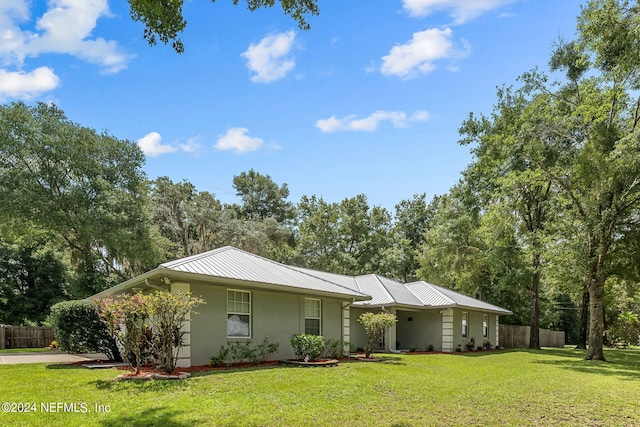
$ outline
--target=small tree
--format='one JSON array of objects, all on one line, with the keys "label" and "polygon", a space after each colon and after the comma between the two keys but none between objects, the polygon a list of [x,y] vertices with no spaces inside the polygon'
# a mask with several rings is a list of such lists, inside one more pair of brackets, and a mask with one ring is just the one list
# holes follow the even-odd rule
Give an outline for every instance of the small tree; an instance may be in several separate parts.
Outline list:
[{"label": "small tree", "polygon": [[[95,301],[96,308],[100,317],[110,331],[122,347],[124,359],[135,372],[136,375],[139,374],[142,363],[142,350],[145,346],[147,341],[147,327],[144,323],[148,316],[149,311],[147,301],[147,297],[141,293],[135,294],[124,294],[116,298],[107,298]],[[131,359],[133,354],[135,361],[135,366]]]},{"label": "small tree", "polygon": [[146,301],[148,308],[149,319],[153,327],[153,346],[157,355],[159,363],[168,374],[172,373],[176,366],[178,354],[180,349],[183,345],[183,340],[185,332],[182,329],[189,315],[194,307],[206,303],[202,299],[194,297],[189,293],[180,293],[156,292],[147,296]]},{"label": "small tree", "polygon": [[390,313],[381,313],[375,314],[367,311],[358,317],[357,322],[363,325],[364,328],[367,335],[367,344],[365,348],[365,354],[368,359],[378,343],[382,338],[386,329],[394,325],[397,321],[396,316]]},{"label": "small tree", "polygon": [[121,356],[113,336],[101,320],[95,308],[89,300],[74,300],[61,302],[52,306],[47,322],[51,324],[54,329],[54,335],[61,350],[72,352],[99,352],[104,354],[111,360],[121,360]]}]

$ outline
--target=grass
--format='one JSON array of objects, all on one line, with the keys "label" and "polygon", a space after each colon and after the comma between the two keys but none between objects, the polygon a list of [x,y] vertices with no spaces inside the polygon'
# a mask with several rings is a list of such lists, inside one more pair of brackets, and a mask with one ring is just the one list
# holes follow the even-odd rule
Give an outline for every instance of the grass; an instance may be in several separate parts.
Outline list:
[{"label": "grass", "polygon": [[2,354],[23,353],[43,353],[47,352],[56,351],[46,348],[17,348],[13,349],[6,349],[0,350],[0,355]]},{"label": "grass", "polygon": [[[204,372],[184,381],[114,382],[119,370],[88,370],[65,365],[0,365],[0,401],[37,403],[36,413],[0,413],[0,425],[57,426],[139,426],[160,425],[171,427],[199,425],[208,426],[298,426],[368,425],[373,426],[473,425],[565,425],[569,426],[640,425],[640,414],[637,398],[640,394],[640,350],[607,350],[608,363],[583,361],[584,352],[568,349],[547,349],[540,351],[509,351],[473,353],[458,355],[386,355],[384,363],[348,362],[332,368],[277,367]],[[90,413],[65,412],[45,413],[39,406],[43,403],[54,402],[84,404]],[[109,406],[109,412],[95,412],[96,405]]]}]

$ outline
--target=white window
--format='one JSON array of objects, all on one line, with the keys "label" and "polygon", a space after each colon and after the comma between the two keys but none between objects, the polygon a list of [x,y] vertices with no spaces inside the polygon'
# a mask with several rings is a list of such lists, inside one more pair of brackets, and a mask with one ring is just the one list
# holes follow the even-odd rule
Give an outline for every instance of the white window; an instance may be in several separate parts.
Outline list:
[{"label": "white window", "polygon": [[321,335],[321,300],[317,299],[313,299],[305,298],[305,334]]},{"label": "white window", "polygon": [[468,313],[466,312],[462,312],[462,338],[468,338]]},{"label": "white window", "polygon": [[483,338],[488,338],[489,333],[488,316],[489,315],[485,314],[483,316]]},{"label": "white window", "polygon": [[227,336],[230,338],[249,338],[251,329],[251,294],[247,291],[233,290],[229,289],[227,292],[227,313],[228,317],[227,324]]}]

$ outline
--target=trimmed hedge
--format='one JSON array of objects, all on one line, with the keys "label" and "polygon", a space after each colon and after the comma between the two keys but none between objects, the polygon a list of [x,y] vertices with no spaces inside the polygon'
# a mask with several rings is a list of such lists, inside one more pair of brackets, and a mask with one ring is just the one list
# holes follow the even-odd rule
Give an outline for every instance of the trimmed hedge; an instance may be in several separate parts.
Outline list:
[{"label": "trimmed hedge", "polygon": [[54,329],[54,335],[61,350],[75,353],[92,352],[104,353],[109,359],[121,361],[122,359],[115,340],[99,317],[95,308],[90,300],[74,300],[61,302],[52,306],[48,321]]}]

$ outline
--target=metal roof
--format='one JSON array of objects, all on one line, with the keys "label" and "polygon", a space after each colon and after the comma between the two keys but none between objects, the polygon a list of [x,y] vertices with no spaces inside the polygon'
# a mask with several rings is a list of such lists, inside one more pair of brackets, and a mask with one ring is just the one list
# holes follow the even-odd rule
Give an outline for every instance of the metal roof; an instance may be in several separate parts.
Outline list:
[{"label": "metal roof", "polygon": [[368,296],[350,287],[299,270],[233,247],[227,246],[200,254],[168,262],[159,266],[172,271],[239,280],[250,282],[277,285],[288,287],[345,295],[362,299]]},{"label": "metal roof", "polygon": [[404,284],[385,277],[373,274],[357,276],[349,276],[285,265],[230,246],[226,246],[196,255],[164,263],[157,268],[113,287],[91,297],[102,297],[130,289],[153,278],[173,272],[207,280],[227,279],[244,282],[253,286],[262,286],[285,290],[303,290],[310,293],[329,294],[355,299],[354,306],[401,306],[422,309],[450,307],[459,307],[493,312],[501,314],[513,314],[509,310],[484,302],[442,287],[421,281]]}]

